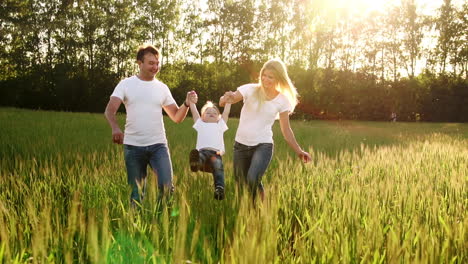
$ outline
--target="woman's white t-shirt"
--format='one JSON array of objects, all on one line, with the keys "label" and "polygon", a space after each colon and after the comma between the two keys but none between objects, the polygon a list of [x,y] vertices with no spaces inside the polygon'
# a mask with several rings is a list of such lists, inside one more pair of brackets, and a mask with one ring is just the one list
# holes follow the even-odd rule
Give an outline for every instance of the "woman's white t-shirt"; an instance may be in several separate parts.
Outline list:
[{"label": "woman's white t-shirt", "polygon": [[220,155],[224,154],[225,150],[224,142],[223,138],[223,134],[228,128],[225,122],[222,118],[216,123],[208,123],[201,120],[199,117],[193,126],[193,127],[197,132],[197,143],[196,147],[198,151],[203,148],[208,148],[218,150],[220,153]]},{"label": "woman's white t-shirt", "polygon": [[124,144],[139,146],[147,146],[159,143],[167,143],[163,120],[162,107],[176,103],[172,96],[168,87],[163,83],[155,79],[151,81],[141,81],[137,76],[132,76],[121,81],[116,87],[112,95],[121,99],[125,106],[127,115],[124,134]]},{"label": "woman's white t-shirt", "polygon": [[239,143],[249,146],[254,146],[263,143],[273,143],[273,137],[272,126],[278,115],[280,113],[291,110],[291,105],[286,96],[280,93],[273,99],[265,101],[261,106],[255,95],[257,89],[260,89],[258,84],[247,84],[239,87],[237,90],[242,94],[244,103],[240,116],[240,120],[235,139]]}]

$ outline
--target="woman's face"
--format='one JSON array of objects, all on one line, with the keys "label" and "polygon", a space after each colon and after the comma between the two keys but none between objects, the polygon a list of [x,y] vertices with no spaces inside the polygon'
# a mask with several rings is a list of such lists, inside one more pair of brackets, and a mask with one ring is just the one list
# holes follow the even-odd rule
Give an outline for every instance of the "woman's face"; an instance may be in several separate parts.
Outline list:
[{"label": "woman's face", "polygon": [[275,76],[271,70],[265,69],[262,74],[261,79],[263,85],[265,89],[275,89],[277,81],[275,77]]},{"label": "woman's face", "polygon": [[218,112],[215,108],[211,107],[209,107],[203,112],[202,116],[202,120],[207,123],[215,123],[219,121],[220,116]]}]

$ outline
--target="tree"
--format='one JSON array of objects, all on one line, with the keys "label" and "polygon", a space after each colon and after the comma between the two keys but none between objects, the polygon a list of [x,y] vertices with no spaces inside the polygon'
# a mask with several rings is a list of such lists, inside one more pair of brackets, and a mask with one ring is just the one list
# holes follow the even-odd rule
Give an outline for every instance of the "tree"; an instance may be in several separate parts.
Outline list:
[{"label": "tree", "polygon": [[402,61],[407,72],[410,78],[414,78],[418,60],[420,59],[421,53],[421,47],[420,47],[423,36],[423,17],[417,14],[417,7],[414,0],[404,0],[402,3],[402,9],[403,21],[402,21],[404,37],[403,38],[403,49],[401,54]]},{"label": "tree", "polygon": [[203,11],[200,6],[200,1],[198,0],[191,5],[183,5],[181,11],[180,21],[175,29],[175,41],[180,44],[178,46],[179,53],[176,52],[174,62],[179,63],[186,61],[194,62],[198,61],[198,63],[203,64],[206,58],[206,53],[205,40],[208,33],[205,29],[203,15]]},{"label": "tree", "polygon": [[401,9],[397,6],[393,6],[384,18],[384,22],[385,26],[383,32],[383,36],[384,40],[383,44],[385,48],[386,54],[386,60],[387,65],[389,65],[392,78],[395,83],[399,77],[399,70],[401,62],[400,61],[400,55],[403,41],[400,35],[402,25],[401,16]]},{"label": "tree", "polygon": [[174,47],[178,47],[175,43],[171,43],[172,39],[172,34],[174,34],[179,18],[179,14],[180,4],[179,0],[138,0],[138,10],[137,14],[139,23],[144,31],[140,32],[144,35],[149,42],[155,44],[160,47],[164,54],[161,58],[161,64],[169,63],[175,55],[174,54]]},{"label": "tree", "polygon": [[435,22],[436,28],[439,32],[438,43],[437,41],[436,52],[438,58],[441,69],[441,73],[445,74],[447,61],[450,56],[451,58],[451,51],[453,51],[454,37],[456,34],[454,25],[455,23],[453,19],[455,14],[453,7],[450,0],[445,0],[439,10],[439,16],[437,17]]},{"label": "tree", "polygon": [[[456,11],[455,16],[456,14],[457,21],[454,25],[454,31],[458,33],[454,35],[453,44],[453,48],[452,53],[454,55],[450,62],[454,65],[453,66],[454,74],[459,76],[461,78],[468,79],[468,3],[465,2],[460,10]],[[459,65],[461,68],[458,75],[457,73],[457,69]]]}]

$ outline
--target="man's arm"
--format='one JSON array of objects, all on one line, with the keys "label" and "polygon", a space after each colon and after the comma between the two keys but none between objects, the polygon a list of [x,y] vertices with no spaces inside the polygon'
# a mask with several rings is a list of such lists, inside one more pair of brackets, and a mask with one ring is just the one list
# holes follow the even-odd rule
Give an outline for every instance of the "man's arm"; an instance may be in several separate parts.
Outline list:
[{"label": "man's arm", "polygon": [[105,113],[104,113],[107,120],[112,129],[112,138],[113,142],[119,144],[123,144],[124,135],[121,130],[118,124],[116,117],[116,113],[120,106],[122,102],[120,98],[113,96],[111,96],[107,106],[106,105]]},{"label": "man's arm", "polygon": [[170,118],[176,123],[181,123],[185,118],[187,114],[189,108],[189,104],[190,102],[189,98],[194,98],[195,101],[197,98],[197,94],[193,91],[189,91],[183,104],[179,107],[175,104],[172,104],[167,106],[163,106],[163,108]]},{"label": "man's arm", "polygon": [[164,106],[163,107],[163,108],[170,118],[170,119],[176,123],[181,123],[185,118],[187,114],[189,107],[185,106],[185,104],[183,104],[179,107],[175,104],[170,104],[172,105]]}]

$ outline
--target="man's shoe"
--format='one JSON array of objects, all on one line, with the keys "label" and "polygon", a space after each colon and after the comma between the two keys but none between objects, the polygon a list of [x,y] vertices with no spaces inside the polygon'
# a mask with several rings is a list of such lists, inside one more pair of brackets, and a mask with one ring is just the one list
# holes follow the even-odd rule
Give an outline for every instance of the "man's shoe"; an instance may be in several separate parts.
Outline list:
[{"label": "man's shoe", "polygon": [[217,200],[223,200],[225,195],[224,192],[224,188],[220,186],[218,186],[215,188],[214,197]]},{"label": "man's shoe", "polygon": [[196,172],[199,170],[200,158],[199,153],[197,149],[192,149],[189,155],[190,168],[192,172]]}]

